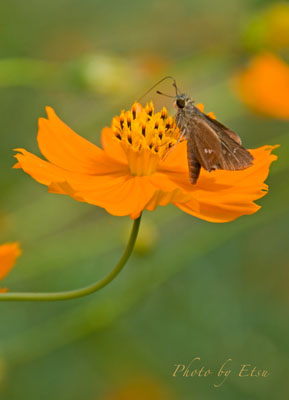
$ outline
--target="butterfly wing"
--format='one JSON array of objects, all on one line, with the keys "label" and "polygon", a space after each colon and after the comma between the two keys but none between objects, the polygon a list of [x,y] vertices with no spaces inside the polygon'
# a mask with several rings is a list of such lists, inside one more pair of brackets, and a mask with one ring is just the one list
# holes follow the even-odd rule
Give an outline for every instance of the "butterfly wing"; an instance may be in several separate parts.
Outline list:
[{"label": "butterfly wing", "polygon": [[221,123],[218,120],[214,119],[203,113],[202,113],[205,118],[209,124],[215,131],[222,132],[226,133],[232,139],[236,142],[241,145],[242,143],[241,139],[237,134]]},{"label": "butterfly wing", "polygon": [[218,169],[229,170],[242,170],[252,165],[253,159],[252,155],[245,148],[241,146],[239,136],[217,121],[214,125],[215,120],[205,118],[201,115],[196,115],[194,119],[190,125],[192,130],[190,137],[194,142],[195,153],[198,160],[202,167],[209,171]]},{"label": "butterfly wing", "polygon": [[248,150],[236,142],[229,136],[224,132],[218,133],[221,143],[223,160],[222,169],[229,170],[240,170],[245,169],[249,167],[253,164],[253,157]]},{"label": "butterfly wing", "polygon": [[[209,171],[221,168],[222,152],[221,144],[218,136],[216,133],[202,118],[197,117],[191,121],[190,128],[191,128],[187,135],[188,145],[188,149],[194,149],[195,156],[203,168]],[[188,156],[189,159],[189,153]]]}]

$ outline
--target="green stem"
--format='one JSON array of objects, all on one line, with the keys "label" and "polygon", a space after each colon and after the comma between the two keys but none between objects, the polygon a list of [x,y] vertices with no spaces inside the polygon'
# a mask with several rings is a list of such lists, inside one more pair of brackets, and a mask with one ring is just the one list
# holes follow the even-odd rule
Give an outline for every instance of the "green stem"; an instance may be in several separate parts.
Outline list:
[{"label": "green stem", "polygon": [[58,292],[45,292],[41,293],[25,292],[11,292],[0,294],[0,301],[55,301],[73,299],[85,296],[95,292],[101,289],[110,283],[121,271],[124,267],[132,252],[135,244],[139,229],[141,218],[141,214],[140,217],[134,221],[130,237],[122,256],[112,271],[104,278],[88,286],[78,289],[68,291]]}]

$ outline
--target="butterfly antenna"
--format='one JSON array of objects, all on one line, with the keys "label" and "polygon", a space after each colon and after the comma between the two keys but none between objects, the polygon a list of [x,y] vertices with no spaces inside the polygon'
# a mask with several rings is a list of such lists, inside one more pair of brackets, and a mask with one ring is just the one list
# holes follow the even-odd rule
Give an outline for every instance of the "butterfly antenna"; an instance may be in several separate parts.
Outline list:
[{"label": "butterfly antenna", "polygon": [[174,98],[176,97],[174,96],[172,96],[159,91],[156,91],[156,93],[167,97]]},{"label": "butterfly antenna", "polygon": [[176,82],[174,79],[173,86],[175,87],[176,93],[176,97],[179,96],[179,92],[178,88],[176,84]]},{"label": "butterfly antenna", "polygon": [[175,79],[171,76],[167,76],[163,78],[156,83],[147,91],[136,101],[138,102],[144,98],[148,93],[161,83],[165,80],[168,79],[172,79],[173,81],[173,85],[176,89],[176,94],[177,92],[176,82]]}]

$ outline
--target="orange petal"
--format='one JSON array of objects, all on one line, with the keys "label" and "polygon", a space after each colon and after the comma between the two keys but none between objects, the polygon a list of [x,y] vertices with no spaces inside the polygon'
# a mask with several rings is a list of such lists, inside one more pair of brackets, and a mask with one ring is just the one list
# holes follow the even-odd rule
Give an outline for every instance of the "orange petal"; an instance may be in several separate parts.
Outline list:
[{"label": "orange petal", "polygon": [[243,206],[224,204],[216,205],[218,204],[206,204],[206,202],[197,202],[193,200],[184,204],[179,203],[175,203],[176,206],[185,212],[199,218],[210,222],[221,223],[228,222],[234,220],[239,217],[243,215],[247,215],[255,213],[261,207],[253,203],[248,204]]},{"label": "orange petal", "polygon": [[[184,202],[191,199],[191,195],[183,191],[163,173],[155,173],[150,176],[131,176],[128,170],[126,175],[118,175],[102,177],[93,177],[84,184],[77,183],[73,188],[73,196],[78,196],[81,200],[97,206],[105,208],[110,214],[118,216],[128,215],[133,219],[137,218],[144,209],[153,210],[159,205],[163,206],[169,203],[180,202]],[[62,193],[63,188],[63,184],[57,186],[56,193]],[[69,190],[65,186],[65,191]]]},{"label": "orange petal", "polygon": [[[255,213],[260,208],[253,201],[263,196],[267,187],[263,182],[267,175],[270,163],[277,157],[270,154],[272,147],[265,147],[252,151],[255,158],[255,164],[250,169],[235,172],[229,171],[215,171],[210,174],[206,171],[202,171],[198,184],[194,186],[189,183],[188,171],[174,171],[158,172],[146,177],[132,177],[127,169],[127,175],[119,174],[100,177],[91,177],[84,182],[78,182],[73,185],[74,195],[78,196],[84,201],[105,208],[110,214],[120,216],[129,215],[133,218],[137,218],[143,209],[153,210],[158,205],[166,205],[171,202],[183,210],[200,218],[216,222],[225,222],[236,218],[241,215]],[[63,190],[62,185],[59,192]]]},{"label": "orange petal", "polygon": [[[84,201],[105,208],[107,204],[113,203],[114,210],[118,207],[124,207],[125,198],[120,201],[119,195],[119,191],[124,192],[127,186],[123,186],[126,182],[128,175],[128,167],[126,166],[127,170],[122,170],[112,171],[106,175],[87,175],[69,171],[60,168],[50,163],[39,158],[23,149],[18,149],[21,153],[16,154],[19,166],[27,173],[39,182],[48,186],[50,192],[67,195],[79,201]],[[129,213],[125,214],[121,210],[120,215],[128,215],[132,210],[128,200]],[[131,198],[128,192],[128,196],[132,202],[133,196]],[[116,210],[114,215],[119,215]]]},{"label": "orange petal", "polygon": [[192,197],[178,188],[165,174],[159,173],[155,173],[150,176],[132,176],[127,169],[127,174],[116,174],[108,176],[99,176],[86,178],[85,182],[62,182],[54,183],[49,186],[49,191],[62,194],[68,194],[75,199],[104,208],[112,215],[121,216],[129,215],[133,219],[137,218],[144,209],[153,210],[158,205],[166,205],[177,201],[182,202],[189,200]]},{"label": "orange petal", "polygon": [[102,129],[101,138],[101,143],[106,155],[119,162],[125,164],[127,164],[127,157],[120,143],[116,138],[111,128],[107,127],[106,127]]},{"label": "orange petal", "polygon": [[204,112],[204,104],[202,103],[200,103],[195,106],[202,112]]},{"label": "orange petal", "polygon": [[153,196],[150,200],[146,205],[146,209],[150,210],[148,211],[153,211],[158,206],[165,206],[171,203],[186,202],[190,200],[191,196],[187,194],[186,194],[177,188],[176,187],[173,191],[167,192],[160,190],[156,191]]},{"label": "orange petal", "polygon": [[278,146],[264,146],[251,151],[254,157],[254,166],[241,171],[229,171],[219,170],[209,173],[202,168],[199,179],[196,185],[191,185],[185,175],[169,173],[171,178],[183,190],[186,190],[192,194],[192,200],[185,203],[176,202],[175,205],[184,211],[188,213],[203,219],[214,222],[225,222],[230,221],[244,214],[251,214],[257,211],[260,207],[253,202],[266,194],[267,186],[264,182],[268,175],[271,162],[278,158],[270,152]]},{"label": "orange petal", "polygon": [[61,167],[71,171],[90,174],[98,171],[98,165],[105,163],[105,156],[100,148],[77,134],[58,118],[54,111],[51,107],[46,107],[48,119],[40,118],[38,123],[39,127],[37,139],[39,147],[43,155],[52,163],[59,167]]},{"label": "orange petal", "polygon": [[83,202],[84,200],[78,195],[77,194],[76,190],[72,188],[70,184],[68,182],[64,181],[65,182],[55,182],[51,183],[48,187],[49,192],[52,193],[63,194],[68,195],[78,201]]},{"label": "orange petal", "polygon": [[15,155],[15,158],[19,161],[13,168],[21,168],[39,182],[48,186],[56,182],[69,182],[74,185],[76,184],[85,185],[86,181],[90,181],[99,177],[110,175],[114,176],[114,174],[119,175],[123,174],[127,170],[127,166],[119,164],[106,157],[104,158],[105,162],[104,164],[97,165],[98,171],[93,175],[85,174],[64,169],[54,165],[46,161],[23,149],[14,149],[20,152]]},{"label": "orange petal", "polygon": [[187,141],[185,140],[176,145],[168,154],[164,160],[160,161],[158,169],[160,172],[173,171],[187,171],[188,169],[187,154]]},{"label": "orange petal", "polygon": [[[0,280],[1,280],[8,274],[11,269],[15,264],[17,258],[21,255],[21,252],[18,241],[13,243],[7,243],[0,246]],[[0,293],[2,292],[3,293],[7,291],[7,289],[1,289],[0,287]]]},{"label": "orange petal", "polygon": [[46,185],[49,185],[53,182],[59,182],[68,180],[68,178],[75,179],[76,176],[79,180],[83,175],[70,172],[56,166],[46,161],[45,161],[24,149],[14,149],[20,152],[15,155],[15,158],[19,161],[13,168],[21,168],[39,182]]},{"label": "orange petal", "polygon": [[[200,103],[195,106],[202,112],[205,113],[204,106],[204,104]],[[209,115],[208,116],[214,119],[216,119],[215,114],[212,112],[210,112],[205,114]]]},{"label": "orange petal", "polygon": [[[215,179],[218,183],[236,186],[236,185],[249,186],[253,186],[257,187],[262,184],[267,177],[269,173],[269,167],[273,161],[277,160],[277,156],[270,153],[280,145],[276,145],[274,146],[263,146],[256,149],[249,150],[254,158],[253,165],[246,169],[239,171],[230,171],[220,170],[214,171]],[[210,174],[203,171],[207,176]]]},{"label": "orange petal", "polygon": [[77,194],[87,202],[104,208],[112,215],[121,216],[130,215],[130,217],[134,219],[138,217],[155,193],[156,189],[146,177],[131,176],[128,172],[126,176],[112,176],[101,181],[100,180],[95,184],[91,183],[77,192]]},{"label": "orange petal", "polygon": [[213,119],[216,119],[216,117],[214,113],[213,112],[210,112],[206,114]]}]

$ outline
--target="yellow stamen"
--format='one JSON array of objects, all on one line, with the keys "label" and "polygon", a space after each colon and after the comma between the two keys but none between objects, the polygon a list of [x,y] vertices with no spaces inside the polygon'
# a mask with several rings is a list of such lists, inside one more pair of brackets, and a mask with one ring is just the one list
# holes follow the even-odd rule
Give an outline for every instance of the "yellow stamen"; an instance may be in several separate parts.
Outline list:
[{"label": "yellow stamen", "polygon": [[147,104],[144,109],[136,102],[130,110],[126,112],[122,111],[120,116],[113,118],[112,125],[112,129],[115,135],[116,140],[120,141],[123,148],[127,156],[129,166],[131,174],[139,176],[151,175],[156,171],[159,161],[165,157],[169,150],[177,143],[180,133],[173,118],[168,116],[167,110],[164,107],[161,112],[154,113],[154,109],[152,103]]}]

